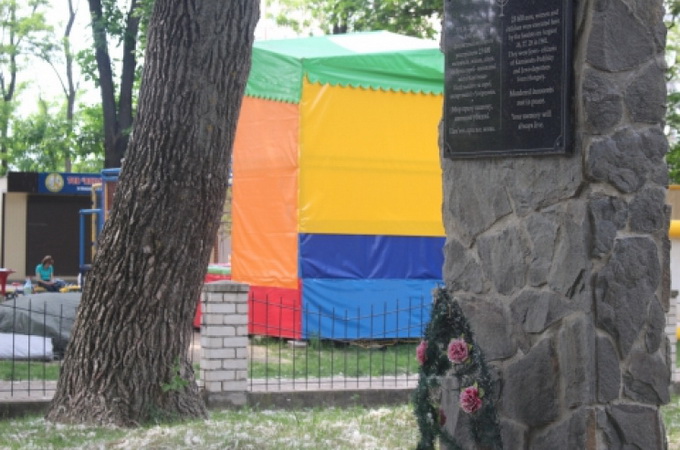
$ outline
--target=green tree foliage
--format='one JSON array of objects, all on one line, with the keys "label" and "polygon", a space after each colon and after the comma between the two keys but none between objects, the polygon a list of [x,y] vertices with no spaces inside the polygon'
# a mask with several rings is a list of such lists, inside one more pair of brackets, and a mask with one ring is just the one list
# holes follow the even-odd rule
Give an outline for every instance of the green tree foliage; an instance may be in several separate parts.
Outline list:
[{"label": "green tree foliage", "polygon": [[669,83],[669,89],[666,120],[667,129],[670,145],[670,150],[666,157],[669,171],[670,182],[676,184],[680,184],[680,85],[679,71],[680,55],[680,30],[675,21],[680,14],[680,0],[667,0],[666,7],[669,14],[667,22],[668,32],[667,38],[666,57],[668,65],[667,80]]},{"label": "green tree foliage", "polygon": [[[65,0],[66,8],[57,8],[60,13],[67,13],[61,36],[57,36],[57,24],[54,29],[46,24],[47,0],[34,3],[34,14],[22,21],[17,19],[14,28],[33,30],[31,34],[25,36],[21,33],[16,33],[17,38],[11,38],[12,21],[3,22],[5,29],[11,31],[7,41],[18,42],[18,47],[2,47],[2,56],[10,61],[14,50],[25,64],[15,66],[17,79],[30,68],[29,63],[41,60],[51,67],[61,86],[63,96],[58,102],[40,98],[37,102],[37,112],[24,117],[16,108],[30,87],[26,82],[1,86],[12,92],[11,100],[4,96],[4,137],[2,143],[5,154],[4,163],[6,169],[25,171],[100,171],[102,166],[103,150],[103,132],[101,107],[77,107],[78,81],[74,68],[75,56],[71,43],[71,35],[75,21],[77,10],[73,0]],[[9,16],[18,5],[0,0]],[[12,67],[11,63],[1,66],[8,69],[2,75],[10,73]]]},{"label": "green tree foliage", "polygon": [[[56,51],[50,52],[40,55],[41,58],[51,66],[59,81],[63,92],[66,106],[67,136],[70,140],[72,136],[77,91],[77,87],[75,82],[74,67],[75,55],[71,43],[71,35],[76,18],[77,10],[74,4],[74,0],[66,0],[67,6],[67,20],[65,24],[63,34],[60,41],[60,52]],[[70,154],[67,152],[64,159],[64,169],[67,173],[72,171],[72,163]]]},{"label": "green tree foliage", "polygon": [[0,175],[4,175],[8,167],[6,158],[8,150],[8,142],[11,118],[16,108],[16,95],[20,88],[19,75],[29,56],[50,53],[53,48],[53,40],[47,39],[52,29],[46,24],[45,15],[48,0],[0,0],[0,158],[2,162],[0,168]]},{"label": "green tree foliage", "polygon": [[443,0],[374,0],[370,1],[360,0],[278,0],[270,5],[274,12],[270,13],[278,25],[288,27],[301,34],[307,33],[316,27],[327,34],[335,34],[351,32],[379,30],[385,30],[417,37],[433,38],[437,32],[437,26],[443,16]]},{"label": "green tree foliage", "polygon": [[8,161],[10,169],[20,171],[63,171],[67,160],[71,162],[71,170],[78,172],[99,172],[103,163],[103,144],[101,109],[99,105],[86,107],[81,107],[77,115],[69,119],[65,105],[50,104],[45,101],[40,101],[38,111],[25,118],[15,118],[13,122],[12,134],[8,140]]}]

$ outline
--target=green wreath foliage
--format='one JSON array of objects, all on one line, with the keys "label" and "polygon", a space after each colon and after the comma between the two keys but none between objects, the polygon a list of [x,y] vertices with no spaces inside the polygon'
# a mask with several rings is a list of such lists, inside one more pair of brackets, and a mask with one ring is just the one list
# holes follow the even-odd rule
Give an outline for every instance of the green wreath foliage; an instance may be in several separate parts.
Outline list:
[{"label": "green wreath foliage", "polygon": [[[468,413],[461,410],[460,414],[469,414],[470,436],[478,447],[492,449],[503,449],[498,418],[493,402],[493,386],[489,371],[482,352],[474,342],[473,334],[459,304],[444,287],[437,287],[433,293],[433,304],[430,321],[426,329],[421,351],[426,347],[424,354],[420,354],[419,382],[414,393],[414,409],[420,433],[420,437],[417,450],[434,450],[437,438],[451,450],[456,450],[462,448],[453,436],[445,430],[446,417],[452,415],[441,409],[440,405],[442,392],[441,378],[445,376],[454,376],[458,381],[461,391],[470,386],[478,387],[481,405],[478,410]],[[447,349],[450,341],[462,339],[468,344],[469,354],[466,361],[462,363],[453,363],[449,358]]]}]

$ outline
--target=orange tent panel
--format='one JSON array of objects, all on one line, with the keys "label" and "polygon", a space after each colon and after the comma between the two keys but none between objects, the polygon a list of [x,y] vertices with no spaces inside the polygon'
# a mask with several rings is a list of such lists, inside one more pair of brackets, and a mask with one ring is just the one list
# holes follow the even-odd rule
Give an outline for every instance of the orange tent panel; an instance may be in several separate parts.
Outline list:
[{"label": "orange tent panel", "polygon": [[297,179],[299,112],[298,105],[246,97],[243,103],[235,140],[232,165],[234,176],[232,210],[232,279],[254,285],[298,288],[297,265],[297,203],[298,183]]}]

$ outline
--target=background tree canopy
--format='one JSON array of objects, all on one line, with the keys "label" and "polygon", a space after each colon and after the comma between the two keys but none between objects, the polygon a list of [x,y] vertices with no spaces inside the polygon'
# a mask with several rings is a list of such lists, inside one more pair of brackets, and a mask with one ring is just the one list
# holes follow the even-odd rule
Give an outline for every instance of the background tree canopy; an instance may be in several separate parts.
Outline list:
[{"label": "background tree canopy", "polygon": [[[67,18],[63,23],[55,18],[55,5],[46,0],[31,0],[23,3],[13,0],[0,0],[1,29],[0,50],[0,90],[2,94],[0,114],[0,175],[4,175],[8,170],[33,171],[97,171],[101,169],[103,132],[101,106],[94,107],[77,103],[80,85],[74,70],[75,55],[72,44],[72,35],[76,13],[72,0],[66,0],[68,8],[58,7],[59,16]],[[50,85],[53,78],[57,80],[62,89],[47,93],[48,97],[44,97],[43,85]],[[36,63],[41,63],[48,68],[45,72],[36,73]]]},{"label": "background tree canopy", "polygon": [[[65,171],[99,170],[104,166],[118,166],[126,148],[132,129],[141,72],[141,57],[145,45],[146,27],[153,0],[88,0],[79,11],[68,1],[70,13],[87,17],[90,29],[70,29],[69,21],[55,26],[46,19],[57,12],[61,15],[66,9],[53,6],[46,0],[0,0],[0,13],[3,17],[0,49],[0,176],[8,170]],[[443,16],[443,0],[267,0],[264,12],[280,26],[302,35],[385,30],[418,37],[432,38],[437,36]],[[666,131],[671,147],[667,158],[671,183],[680,184],[680,85],[678,69],[680,60],[680,26],[675,24],[680,12],[680,0],[666,0],[668,36],[667,53],[669,94]],[[26,71],[31,70],[31,61],[49,61],[64,88],[63,96],[38,99],[35,111],[27,117],[20,112],[18,106],[25,102],[31,86],[26,83]],[[77,100],[83,91],[77,76],[66,69],[69,60],[74,61],[83,82],[101,93],[96,103],[82,104]],[[91,35],[89,48],[74,49],[70,44],[74,36],[83,33]]]},{"label": "background tree canopy", "polygon": [[300,34],[308,34],[316,28],[326,34],[379,30],[385,30],[417,37],[435,37],[443,14],[443,0],[374,0],[370,1],[360,0],[280,0],[273,5],[275,11],[272,15],[278,25],[288,27]]},{"label": "background tree canopy", "polygon": [[667,77],[669,88],[668,93],[667,114],[666,118],[667,124],[667,134],[669,138],[670,150],[666,158],[668,164],[670,180],[671,184],[680,184],[680,82],[679,78],[680,56],[680,27],[675,23],[680,13],[680,0],[668,0],[666,4],[668,13],[667,20],[667,25],[668,31],[666,52],[668,68]]}]

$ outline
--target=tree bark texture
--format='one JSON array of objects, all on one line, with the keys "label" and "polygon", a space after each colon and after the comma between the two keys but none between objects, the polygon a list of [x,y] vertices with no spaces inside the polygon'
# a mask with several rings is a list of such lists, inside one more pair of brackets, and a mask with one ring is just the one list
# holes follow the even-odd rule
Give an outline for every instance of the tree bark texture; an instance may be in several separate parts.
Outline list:
[{"label": "tree bark texture", "polygon": [[56,393],[47,415],[48,420],[66,423],[111,424],[131,427],[156,418],[182,418],[205,417],[206,409],[198,391],[188,357],[193,317],[220,218],[228,181],[228,167],[240,106],[249,70],[255,24],[259,14],[258,0],[156,0],[150,25],[137,121],[120,177],[111,213],[103,230],[93,268],[89,274]]}]

